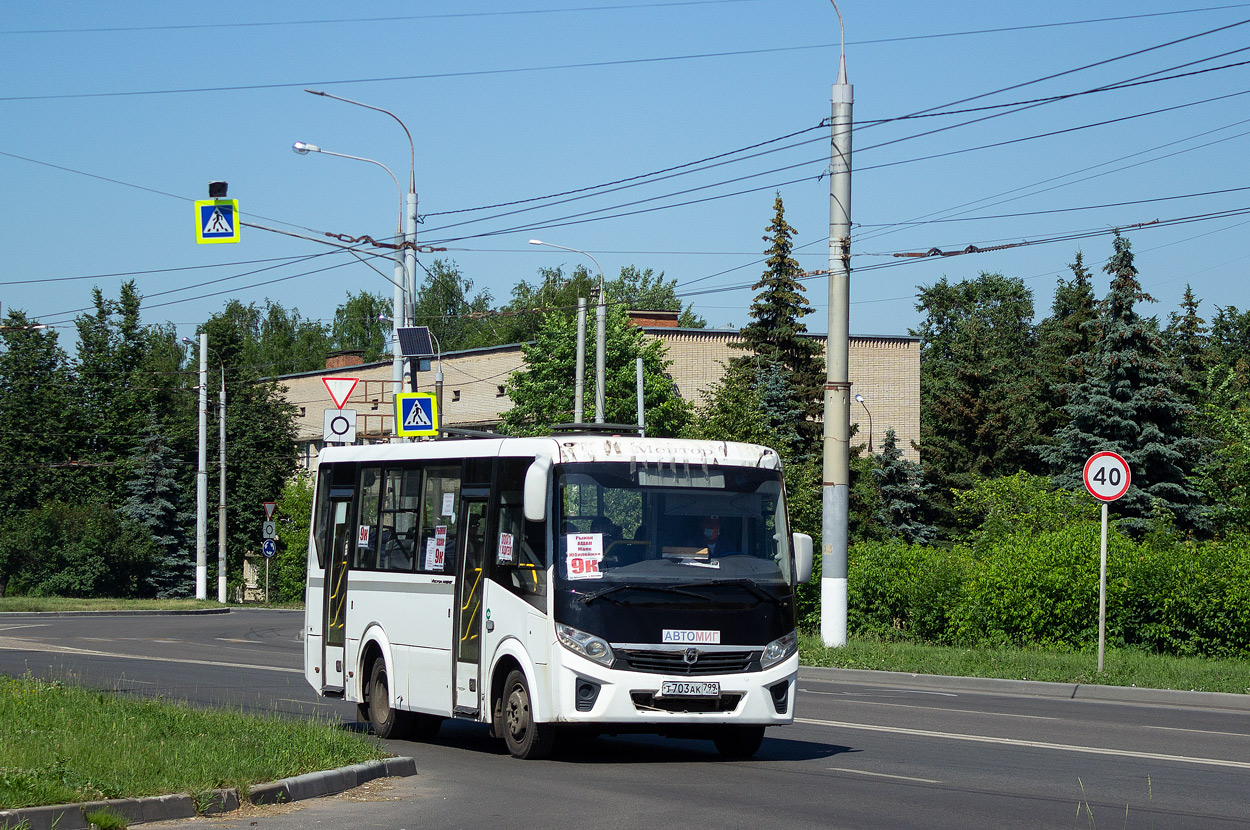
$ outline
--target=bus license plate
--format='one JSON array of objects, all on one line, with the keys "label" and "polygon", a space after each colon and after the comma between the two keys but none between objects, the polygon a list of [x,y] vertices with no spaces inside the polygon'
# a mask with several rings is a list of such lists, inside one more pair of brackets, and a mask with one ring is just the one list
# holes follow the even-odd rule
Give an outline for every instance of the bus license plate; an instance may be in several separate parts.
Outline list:
[{"label": "bus license plate", "polygon": [[715,681],[696,682],[682,681],[662,681],[658,697],[688,697],[717,698],[720,694],[720,683]]}]

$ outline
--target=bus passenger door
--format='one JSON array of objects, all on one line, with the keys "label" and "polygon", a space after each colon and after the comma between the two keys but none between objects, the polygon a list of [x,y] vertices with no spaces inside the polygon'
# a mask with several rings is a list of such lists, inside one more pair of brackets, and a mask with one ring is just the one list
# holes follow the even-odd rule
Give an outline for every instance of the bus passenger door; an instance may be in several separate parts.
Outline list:
[{"label": "bus passenger door", "polygon": [[354,538],[350,528],[351,498],[332,498],[330,509],[332,518],[330,554],[327,566],[325,594],[323,681],[323,691],[340,692],[344,691],[344,665],[346,600],[348,561]]},{"label": "bus passenger door", "polygon": [[481,687],[480,674],[485,555],[487,538],[487,500],[483,497],[472,497],[466,491],[462,493],[461,516],[461,533],[457,572],[459,580],[457,603],[455,694],[455,709],[458,714],[475,714],[481,712]]}]

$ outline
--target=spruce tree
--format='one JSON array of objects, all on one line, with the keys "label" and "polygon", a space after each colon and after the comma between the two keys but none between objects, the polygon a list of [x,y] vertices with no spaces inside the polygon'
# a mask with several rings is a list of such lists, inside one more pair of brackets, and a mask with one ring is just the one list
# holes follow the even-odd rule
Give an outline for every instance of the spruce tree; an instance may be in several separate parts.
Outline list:
[{"label": "spruce tree", "polygon": [[1187,284],[1182,300],[1180,313],[1172,312],[1169,316],[1169,322],[1162,334],[1162,342],[1166,353],[1182,380],[1190,402],[1197,404],[1206,378],[1206,355],[1209,336],[1205,321],[1197,314],[1201,300],[1195,298],[1191,285]]},{"label": "spruce tree", "polygon": [[925,483],[921,464],[904,459],[902,451],[897,445],[897,437],[893,427],[888,427],[872,472],[880,491],[882,504],[874,517],[885,527],[888,536],[900,538],[910,544],[927,544],[937,537],[936,529],[924,521],[926,495],[931,486]]},{"label": "spruce tree", "polygon": [[1059,279],[1054,296],[1051,315],[1038,325],[1038,360],[1041,383],[1039,390],[1039,433],[1043,436],[1053,435],[1066,420],[1063,410],[1068,401],[1067,396],[1072,384],[1079,383],[1085,373],[1081,357],[1090,351],[1094,337],[1093,323],[1096,316],[1096,300],[1091,281],[1091,275],[1083,261],[1083,252],[1077,251],[1074,262],[1067,266],[1073,272],[1070,280]]},{"label": "spruce tree", "polygon": [[[793,390],[793,398],[800,404],[802,415],[792,426],[809,443],[814,444],[819,438],[819,419],[822,415],[825,372],[819,343],[807,336],[807,328],[801,319],[813,311],[799,277],[803,271],[792,255],[795,229],[786,222],[782,198],[779,193],[774,200],[775,215],[763,240],[770,243],[765,274],[751,287],[757,292],[750,310],[751,323],[741,329],[741,341],[731,345],[752,352],[764,361],[782,367],[786,381]],[[746,356],[737,360],[752,360]]]},{"label": "spruce tree", "polygon": [[188,529],[194,522],[194,516],[180,507],[185,495],[177,480],[178,454],[163,438],[157,418],[152,413],[141,444],[136,451],[132,465],[134,472],[127,486],[130,494],[119,510],[122,516],[148,529],[155,545],[156,552],[152,569],[145,579],[147,592],[161,598],[186,597],[192,595],[194,584],[194,558],[188,542]]},{"label": "spruce tree", "polygon": [[1111,449],[1126,458],[1132,473],[1132,487],[1112,508],[1126,519],[1121,525],[1131,532],[1143,532],[1159,507],[1171,512],[1182,529],[1203,529],[1204,521],[1199,505],[1201,495],[1188,479],[1199,454],[1200,442],[1183,431],[1191,409],[1178,391],[1180,379],[1167,360],[1154,324],[1136,313],[1135,303],[1154,300],[1142,291],[1133,262],[1130,242],[1116,233],[1114,251],[1103,270],[1112,276],[1110,291],[1098,306],[1097,339],[1086,359],[1085,379],[1073,386],[1065,410],[1071,421],[1054,436],[1054,445],[1041,450],[1058,485],[1069,490],[1083,490],[1082,473],[1085,461],[1095,452]]}]

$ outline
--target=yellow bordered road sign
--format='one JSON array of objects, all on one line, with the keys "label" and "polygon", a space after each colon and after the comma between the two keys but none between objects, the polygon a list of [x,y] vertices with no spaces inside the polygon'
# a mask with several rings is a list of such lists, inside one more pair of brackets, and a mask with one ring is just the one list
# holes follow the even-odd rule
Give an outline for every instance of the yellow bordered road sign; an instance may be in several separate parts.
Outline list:
[{"label": "yellow bordered road sign", "polygon": [[210,199],[195,201],[196,235],[198,244],[228,243],[238,243],[240,236],[240,228],[238,199]]},{"label": "yellow bordered road sign", "polygon": [[434,395],[425,393],[400,393],[395,396],[395,414],[396,434],[405,437],[436,437],[439,433],[439,416]]}]

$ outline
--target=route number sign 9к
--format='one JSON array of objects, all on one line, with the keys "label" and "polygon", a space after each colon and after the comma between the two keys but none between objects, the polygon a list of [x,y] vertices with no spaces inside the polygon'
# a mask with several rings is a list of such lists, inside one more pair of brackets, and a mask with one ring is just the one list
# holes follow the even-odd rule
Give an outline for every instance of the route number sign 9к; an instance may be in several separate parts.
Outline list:
[{"label": "route number sign 9\u043a", "polygon": [[1122,497],[1127,491],[1130,485],[1131,477],[1130,470],[1126,460],[1115,452],[1105,451],[1094,454],[1088,459],[1084,467],[1083,475],[1084,483],[1088,491],[1097,499],[1104,502],[1112,502]]}]

